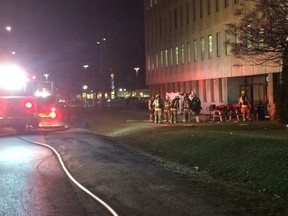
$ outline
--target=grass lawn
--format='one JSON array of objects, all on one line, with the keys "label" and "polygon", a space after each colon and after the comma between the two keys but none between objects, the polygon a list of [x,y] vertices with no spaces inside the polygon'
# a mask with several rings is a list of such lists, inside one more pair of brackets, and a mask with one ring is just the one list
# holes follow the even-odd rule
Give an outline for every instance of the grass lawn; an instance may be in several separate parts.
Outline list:
[{"label": "grass lawn", "polygon": [[268,215],[288,215],[288,180],[288,129],[279,123],[270,121],[236,122],[228,122],[220,123],[212,122],[181,124],[163,124],[161,125],[148,122],[148,114],[146,110],[142,110],[132,106],[124,107],[108,107],[100,111],[81,112],[77,117],[87,123],[89,129],[101,134],[105,135],[116,141],[139,151],[154,155],[169,161],[178,163],[195,171],[193,178],[216,187],[228,193],[232,196],[250,203],[252,207],[264,209],[272,213]]}]

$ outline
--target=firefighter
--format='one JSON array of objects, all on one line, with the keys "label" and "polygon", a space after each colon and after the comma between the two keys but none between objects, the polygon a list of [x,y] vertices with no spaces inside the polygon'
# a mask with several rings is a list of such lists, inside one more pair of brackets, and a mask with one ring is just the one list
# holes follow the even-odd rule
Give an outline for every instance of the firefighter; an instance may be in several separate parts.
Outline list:
[{"label": "firefighter", "polygon": [[153,103],[154,101],[154,97],[151,97],[148,101],[148,105],[149,117],[149,121],[152,122],[154,121],[154,112],[155,112]]},{"label": "firefighter", "polygon": [[241,93],[241,95],[239,99],[238,104],[240,107],[241,112],[243,116],[243,121],[250,120],[251,120],[251,115],[250,117],[251,109],[251,105],[250,101],[246,95],[246,92],[243,90]]},{"label": "firefighter", "polygon": [[195,92],[193,92],[193,94],[191,102],[191,108],[192,114],[196,115],[195,119],[198,124],[200,122],[199,118],[199,114],[202,108],[201,105],[201,101]]},{"label": "firefighter", "polygon": [[158,93],[155,97],[155,99],[153,103],[154,109],[155,110],[154,115],[154,121],[157,125],[157,123],[161,124],[162,123],[163,107],[163,102],[159,94]]},{"label": "firefighter", "polygon": [[179,96],[176,96],[171,102],[170,110],[171,116],[171,123],[177,123],[178,116],[179,102],[180,99]]},{"label": "firefighter", "polygon": [[163,103],[164,103],[163,113],[165,120],[165,122],[169,122],[170,120],[170,114],[171,116],[170,111],[171,101],[169,96],[167,95],[166,94],[165,99]]},{"label": "firefighter", "polygon": [[191,100],[189,98],[187,92],[186,94],[185,92],[184,97],[182,104],[183,114],[183,119],[184,123],[192,121],[191,120]]}]

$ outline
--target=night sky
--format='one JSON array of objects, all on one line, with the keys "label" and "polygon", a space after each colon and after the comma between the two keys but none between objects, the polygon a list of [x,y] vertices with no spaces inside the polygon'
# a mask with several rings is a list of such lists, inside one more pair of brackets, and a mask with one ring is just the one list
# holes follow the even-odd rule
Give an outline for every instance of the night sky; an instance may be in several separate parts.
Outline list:
[{"label": "night sky", "polygon": [[[145,86],[144,61],[144,35],[143,0],[46,0],[0,0],[0,24],[1,28],[0,37],[0,47],[1,61],[12,59],[20,64],[31,74],[37,74],[39,77],[48,72],[50,79],[55,80],[58,88],[72,91],[81,89],[82,82],[86,81],[87,79],[95,85],[94,79],[98,79],[101,68],[101,54],[105,58],[104,70],[108,77],[111,72],[115,73],[115,81],[117,87],[133,88],[135,84],[136,78],[134,67],[140,67],[138,83],[139,86]],[[12,25],[12,31],[8,33],[4,29],[5,25]],[[85,70],[82,66],[88,63],[90,67]],[[11,51],[15,51],[16,55],[6,55]],[[102,45],[97,44],[97,41],[101,41]],[[106,37],[105,43],[101,40]]]}]

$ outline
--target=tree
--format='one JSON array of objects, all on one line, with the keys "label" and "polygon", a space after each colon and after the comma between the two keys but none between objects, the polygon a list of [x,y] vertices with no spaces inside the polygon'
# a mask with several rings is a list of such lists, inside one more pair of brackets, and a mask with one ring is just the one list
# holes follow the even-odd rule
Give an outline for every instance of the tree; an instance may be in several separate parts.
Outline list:
[{"label": "tree", "polygon": [[239,18],[239,22],[235,23],[230,23],[226,25],[227,33],[235,37],[235,41],[229,40],[226,41],[224,45],[231,46],[231,51],[235,57],[244,59],[256,65],[262,65],[264,64],[272,66],[282,66],[281,77],[281,82],[277,88],[276,109],[276,115],[280,121],[288,123],[288,0],[243,0],[241,3],[239,8],[235,9],[234,15]]}]

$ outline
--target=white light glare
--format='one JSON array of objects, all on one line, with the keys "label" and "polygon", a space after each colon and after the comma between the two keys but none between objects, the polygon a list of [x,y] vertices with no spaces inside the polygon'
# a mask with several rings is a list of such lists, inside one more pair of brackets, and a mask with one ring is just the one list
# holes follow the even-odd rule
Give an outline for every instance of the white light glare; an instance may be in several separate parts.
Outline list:
[{"label": "white light glare", "polygon": [[27,80],[27,78],[24,70],[23,70],[19,67],[15,65],[0,65],[0,88],[3,88],[9,90],[16,90],[24,88],[26,84]]}]

